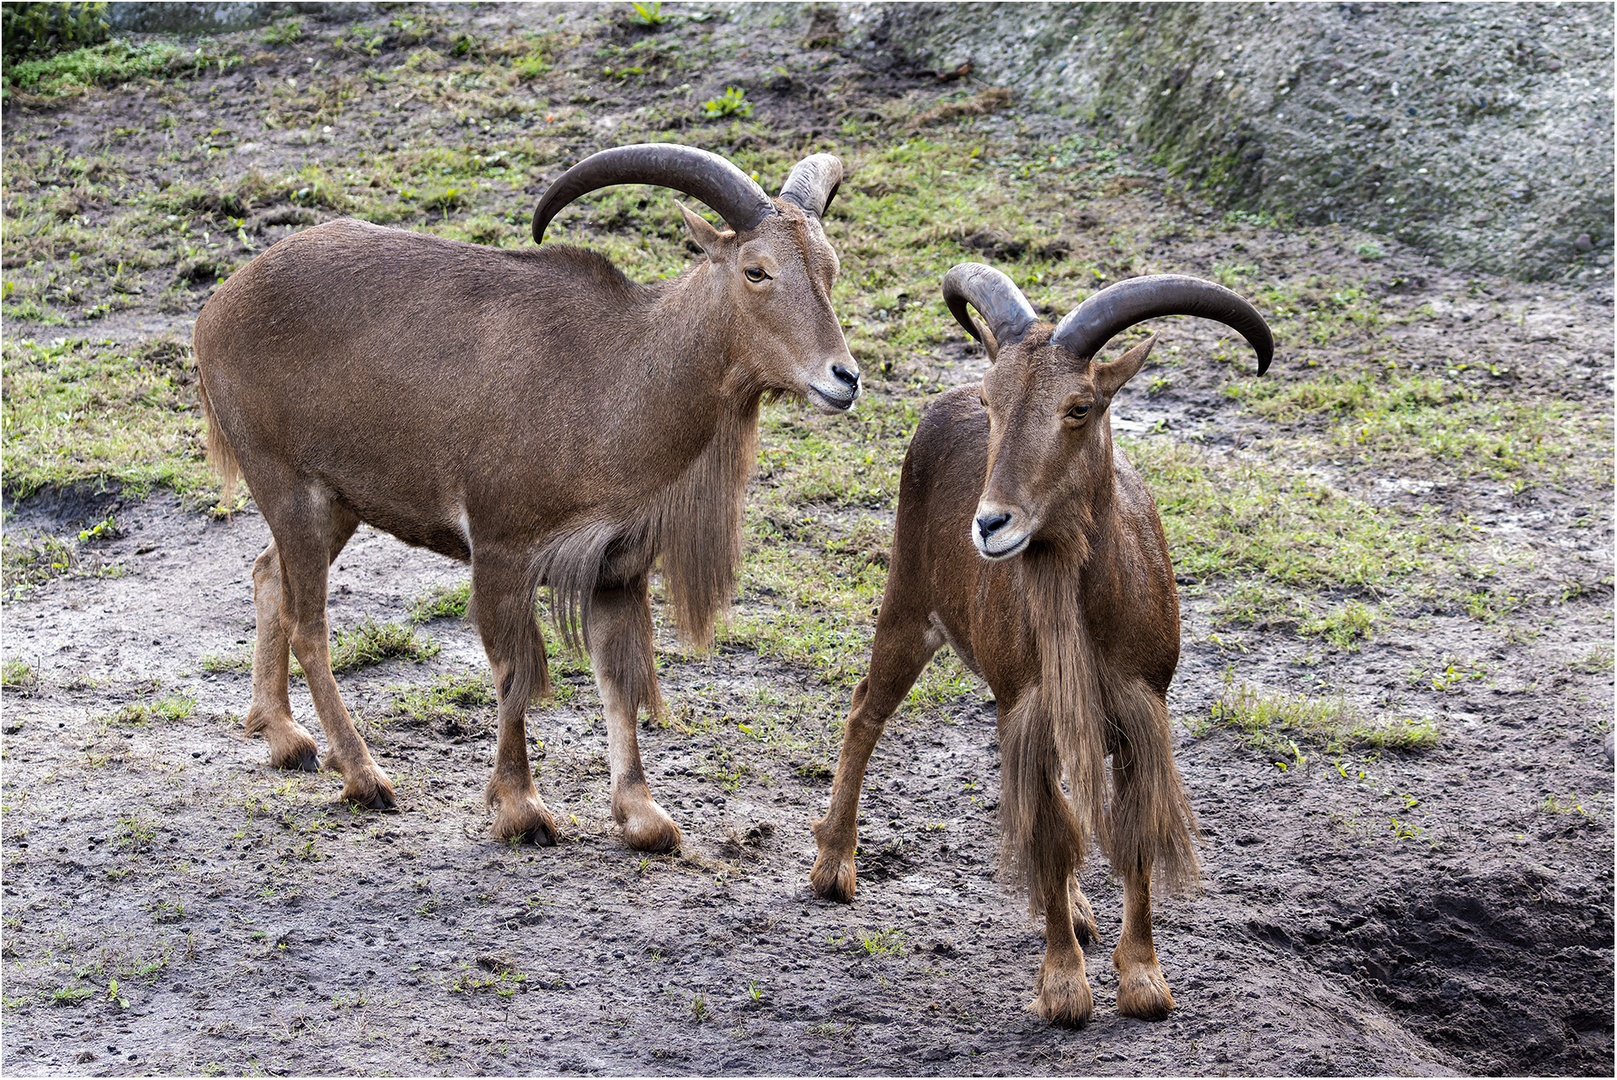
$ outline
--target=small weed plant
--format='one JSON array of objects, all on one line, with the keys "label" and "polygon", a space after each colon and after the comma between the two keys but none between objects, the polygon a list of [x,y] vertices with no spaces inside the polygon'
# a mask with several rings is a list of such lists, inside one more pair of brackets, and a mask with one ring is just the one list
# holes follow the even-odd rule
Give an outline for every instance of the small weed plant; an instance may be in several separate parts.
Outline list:
[{"label": "small weed plant", "polygon": [[661,0],[654,0],[650,3],[633,2],[631,5],[632,11],[627,20],[632,24],[648,28],[653,28],[663,25],[667,20],[667,16],[661,12]]},{"label": "small weed plant", "polygon": [[752,104],[745,99],[745,90],[731,85],[721,96],[703,102],[703,115],[710,119],[732,117],[740,119],[750,116],[753,110]]}]

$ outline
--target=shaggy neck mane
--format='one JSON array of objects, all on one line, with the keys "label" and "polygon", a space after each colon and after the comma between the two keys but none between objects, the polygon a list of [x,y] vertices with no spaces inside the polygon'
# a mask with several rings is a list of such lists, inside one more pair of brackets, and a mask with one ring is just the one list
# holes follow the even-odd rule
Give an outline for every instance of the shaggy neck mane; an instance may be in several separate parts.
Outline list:
[{"label": "shaggy neck mane", "polygon": [[721,414],[707,443],[678,477],[624,517],[591,520],[562,533],[544,547],[536,561],[537,579],[551,586],[553,618],[564,642],[575,648],[588,643],[591,599],[596,587],[620,584],[644,575],[660,562],[679,633],[686,640],[703,646],[711,640],[716,620],[733,596],[742,546],[742,525],[745,490],[757,452],[759,411],[763,390],[756,388],[730,399],[735,403]]},{"label": "shaggy neck mane", "polygon": [[757,452],[761,391],[753,391],[722,415],[710,441],[677,481],[662,490],[647,515],[646,533],[660,564],[680,635],[688,642],[705,646],[712,638],[716,620],[734,594],[742,546],[742,531],[745,490]]},{"label": "shaggy neck mane", "polygon": [[637,351],[655,365],[648,373],[654,382],[673,373],[711,385],[717,412],[706,440],[675,478],[633,506],[607,507],[549,540],[535,559],[537,579],[552,588],[552,613],[561,638],[571,647],[587,646],[591,599],[595,589],[628,583],[660,565],[681,637],[698,645],[710,642],[717,619],[733,595],[742,545],[742,519],[745,490],[757,452],[759,409],[764,392],[746,359],[725,347],[727,327],[712,322],[705,305],[691,294],[706,287],[707,265],[701,263],[673,281],[634,289],[634,304],[621,314],[621,336],[643,338]]},{"label": "shaggy neck mane", "polygon": [[1002,780],[1001,813],[1002,867],[1013,883],[1027,887],[1031,907],[1040,908],[1051,884],[1061,880],[1082,863],[1091,836],[1106,846],[1104,720],[1098,713],[1100,683],[1081,603],[1081,573],[1063,553],[1036,544],[1020,557],[1020,594],[1027,599],[1026,616],[1039,659],[1040,677],[1015,703],[1001,733]]},{"label": "shaggy neck mane", "polygon": [[[1016,701],[1001,731],[1002,781],[1001,804],[1002,868],[1014,883],[1028,888],[1030,908],[1037,915],[1045,897],[1083,863],[1090,840],[1097,841],[1116,867],[1142,862],[1145,840],[1154,837],[1157,866],[1169,890],[1196,883],[1194,816],[1173,761],[1166,709],[1148,694],[1106,678],[1089,632],[1084,597],[1086,583],[1086,566],[1069,542],[1068,550],[1033,544],[1020,558],[1015,588],[1026,600],[1026,622],[1039,660],[1039,679]],[[1148,811],[1138,794],[1126,800],[1108,777],[1107,754],[1115,768],[1124,761],[1159,798]],[[1104,513],[1075,542],[1085,558],[1104,544],[1113,515]]]}]

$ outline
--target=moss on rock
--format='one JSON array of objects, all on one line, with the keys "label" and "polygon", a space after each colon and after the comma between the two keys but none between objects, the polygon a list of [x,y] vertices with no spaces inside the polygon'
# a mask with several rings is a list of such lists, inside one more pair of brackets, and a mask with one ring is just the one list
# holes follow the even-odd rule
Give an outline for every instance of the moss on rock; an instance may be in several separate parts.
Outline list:
[{"label": "moss on rock", "polygon": [[1609,6],[1588,4],[1253,4],[1115,4],[869,4],[847,12],[865,48],[922,67],[952,72],[969,62],[975,78],[1013,88],[1028,105],[1117,130],[1173,175],[1214,195],[1223,205],[1305,223],[1344,222],[1418,244],[1443,262],[1529,279],[1608,276],[1612,249],[1612,30]]}]

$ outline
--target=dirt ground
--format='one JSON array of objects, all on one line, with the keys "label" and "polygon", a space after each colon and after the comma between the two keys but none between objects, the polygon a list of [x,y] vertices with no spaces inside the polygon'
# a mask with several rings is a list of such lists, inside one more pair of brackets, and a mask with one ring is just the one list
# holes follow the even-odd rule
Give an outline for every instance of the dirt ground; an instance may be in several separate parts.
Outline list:
[{"label": "dirt ground", "polygon": [[[250,677],[236,665],[254,631],[249,571],[268,534],[253,508],[216,520],[161,492],[145,499],[66,488],[7,502],[6,529],[65,536],[114,515],[123,533],[85,549],[119,574],[58,577],[4,608],[4,657],[29,663],[32,679],[4,690],[4,1072],[14,1075],[257,1074],[1519,1074],[1612,1075],[1613,1065],[1613,897],[1611,485],[1578,480],[1529,486],[1340,468],[1318,465],[1343,490],[1432,507],[1531,557],[1519,584],[1534,600],[1492,623],[1437,605],[1344,652],[1275,630],[1215,628],[1218,589],[1183,589],[1184,653],[1169,703],[1181,721],[1177,756],[1205,835],[1202,894],[1159,900],[1156,947],[1179,1008],[1160,1024],[1118,1017],[1109,954],[1120,927],[1120,893],[1100,859],[1082,872],[1103,939],[1088,952],[1097,1016],[1084,1030],[1053,1029],[1025,1011],[1043,944],[1023,902],[995,879],[997,775],[992,702],[977,688],[938,708],[901,711],[873,757],[863,803],[858,897],[849,907],[813,900],[806,882],[829,782],[816,768],[720,775],[713,762],[750,751],[734,731],[695,738],[651,722],[640,733],[651,788],[685,831],[679,854],[642,857],[614,838],[598,696],[582,669],[561,667],[561,698],[528,714],[541,793],[560,823],[560,844],[543,850],[493,841],[480,797],[493,760],[492,707],[478,706],[420,721],[389,714],[397,698],[440,677],[487,670],[475,632],[455,617],[425,624],[440,652],[338,676],[345,697],[400,797],[395,813],[359,812],[337,801],[339,778],[268,770],[263,743],[242,737]],[[1577,402],[1611,399],[1611,291],[1478,278],[1441,270],[1392,245],[1374,275],[1392,309],[1419,314],[1396,329],[1403,351],[1434,367],[1484,357]],[[1443,735],[1436,749],[1338,763],[1315,753],[1282,769],[1223,729],[1198,727],[1231,676],[1260,685],[1324,688],[1435,720]],[[332,571],[331,623],[408,619],[418,599],[466,571],[363,527]],[[772,693],[815,691],[813,673],[733,646],[698,656],[661,629],[659,669],[671,703],[709,715],[745,714]],[[1134,387],[1113,407],[1117,426],[1234,448],[1261,436],[1257,418],[1233,414],[1219,380],[1181,366],[1164,394]],[[1238,250],[1304,272],[1344,255],[1259,228],[1215,238],[1164,224],[1160,259],[1194,272]],[[118,312],[89,329],[7,327],[7,334],[189,335],[190,313]],[[910,77],[842,56],[817,76],[873,98],[903,89]],[[935,358],[953,383],[973,380],[982,362],[954,344]],[[164,106],[129,94],[114,99],[122,124]],[[177,717],[119,711],[188,697],[195,707]],[[812,126],[816,108],[782,98],[783,123]],[[313,709],[295,682],[294,711],[314,731]],[[98,99],[51,114],[97,116]],[[744,588],[742,614],[770,599]],[[1187,350],[1213,340],[1184,327]]]}]

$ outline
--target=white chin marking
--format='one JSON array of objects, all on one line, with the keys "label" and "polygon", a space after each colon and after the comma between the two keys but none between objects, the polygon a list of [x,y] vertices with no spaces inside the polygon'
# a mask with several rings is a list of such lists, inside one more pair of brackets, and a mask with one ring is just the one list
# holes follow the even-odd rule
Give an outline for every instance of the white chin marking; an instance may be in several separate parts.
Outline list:
[{"label": "white chin marking", "polygon": [[1030,534],[1023,536],[1011,545],[994,548],[990,548],[979,538],[974,536],[975,545],[981,556],[990,561],[999,561],[1011,558],[1021,553],[1029,544],[1031,537]]},{"label": "white chin marking", "polygon": [[810,385],[810,395],[815,404],[826,411],[840,413],[850,409],[857,397],[857,393],[846,397],[835,397],[812,385]]}]

